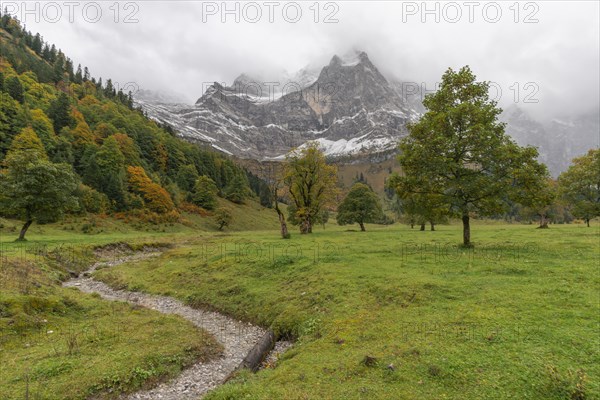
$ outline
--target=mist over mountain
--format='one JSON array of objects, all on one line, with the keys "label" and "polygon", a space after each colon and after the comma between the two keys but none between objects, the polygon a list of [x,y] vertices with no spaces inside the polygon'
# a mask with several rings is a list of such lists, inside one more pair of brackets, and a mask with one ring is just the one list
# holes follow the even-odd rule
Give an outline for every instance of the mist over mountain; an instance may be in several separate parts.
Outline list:
[{"label": "mist over mountain", "polygon": [[553,119],[542,123],[535,120],[526,112],[516,105],[514,105],[505,109],[500,118],[506,124],[506,133],[513,137],[519,145],[531,145],[538,148],[540,155],[539,159],[547,165],[552,176],[556,177],[568,168],[573,158],[584,154],[590,149],[600,147],[600,114],[596,112],[586,112],[560,119]]},{"label": "mist over mountain", "polygon": [[[252,76],[242,72],[229,86],[214,82],[198,99],[194,105],[184,104],[181,96],[143,91],[135,95],[136,101],[150,117],[173,127],[181,137],[191,141],[205,143],[222,152],[242,158],[259,159],[281,159],[292,148],[304,145],[307,141],[317,141],[329,157],[348,163],[368,160],[374,162],[391,158],[396,154],[398,141],[407,134],[406,124],[419,118],[425,110],[422,104],[423,89],[418,83],[384,76],[365,52],[357,51],[341,56],[334,55],[323,68],[306,67],[295,73],[282,73],[277,77]],[[567,168],[572,158],[583,154],[589,149],[598,146],[599,112],[588,112],[541,122],[535,119],[524,109],[513,103],[501,114],[501,120],[507,123],[506,131],[521,145],[532,145],[539,148],[540,160],[548,165],[552,175],[556,176]]]}]

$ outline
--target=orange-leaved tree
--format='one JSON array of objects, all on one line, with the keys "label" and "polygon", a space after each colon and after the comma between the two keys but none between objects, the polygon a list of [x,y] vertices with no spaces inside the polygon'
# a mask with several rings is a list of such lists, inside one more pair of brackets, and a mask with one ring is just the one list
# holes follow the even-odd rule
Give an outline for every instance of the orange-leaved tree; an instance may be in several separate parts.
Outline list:
[{"label": "orange-leaved tree", "polygon": [[143,197],[146,207],[152,211],[159,213],[166,213],[175,209],[175,207],[170,195],[165,189],[158,184],[152,181],[147,175],[143,167],[127,166],[129,190],[133,192],[139,194]]}]

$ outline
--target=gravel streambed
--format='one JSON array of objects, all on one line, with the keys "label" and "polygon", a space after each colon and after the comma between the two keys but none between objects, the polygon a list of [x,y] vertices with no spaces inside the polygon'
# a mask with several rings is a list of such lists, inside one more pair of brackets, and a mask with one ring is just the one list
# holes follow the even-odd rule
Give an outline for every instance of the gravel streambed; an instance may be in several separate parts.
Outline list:
[{"label": "gravel streambed", "polygon": [[[240,321],[216,312],[194,309],[171,297],[161,296],[113,289],[104,283],[95,280],[90,276],[96,269],[114,266],[124,263],[159,256],[160,252],[149,251],[125,256],[108,261],[98,262],[78,277],[65,282],[63,286],[76,288],[85,293],[96,293],[106,300],[123,301],[158,311],[165,314],[176,314],[186,319],[196,326],[205,330],[224,346],[222,357],[207,363],[196,363],[182,372],[179,376],[152,389],[131,394],[122,398],[130,400],[144,400],[148,399],[179,400],[197,399],[224,382],[240,365],[246,356],[260,339],[267,334],[266,329]],[[267,366],[274,365],[277,355],[292,344],[288,342],[277,342],[275,346],[278,352],[269,354]]]}]

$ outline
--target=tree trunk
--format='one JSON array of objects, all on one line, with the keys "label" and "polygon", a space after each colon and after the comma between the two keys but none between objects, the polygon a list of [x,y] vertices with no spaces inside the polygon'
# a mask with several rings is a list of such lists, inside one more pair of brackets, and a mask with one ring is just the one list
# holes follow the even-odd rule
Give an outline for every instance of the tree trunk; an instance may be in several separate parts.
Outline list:
[{"label": "tree trunk", "polygon": [[25,239],[25,235],[28,229],[32,223],[34,221],[30,220],[27,220],[23,226],[20,232],[20,234],[18,240],[19,241],[24,241]]},{"label": "tree trunk", "polygon": [[466,248],[471,246],[470,223],[470,218],[468,214],[464,214],[462,217],[463,227],[463,244]]},{"label": "tree trunk", "polygon": [[300,232],[301,234],[305,234],[312,233],[312,226],[309,218],[307,218],[303,220],[300,225]]},{"label": "tree trunk", "polygon": [[590,219],[588,219],[590,218],[586,219],[586,223],[588,228],[590,227]]},{"label": "tree trunk", "polygon": [[420,231],[425,231],[425,223],[421,223],[420,227]]},{"label": "tree trunk", "polygon": [[289,238],[289,234],[286,221],[285,222],[285,217],[283,213],[279,208],[277,200],[275,200],[275,209],[278,215],[279,220],[281,228],[281,235],[283,239],[285,239]]},{"label": "tree trunk", "polygon": [[545,216],[544,214],[540,214],[540,224],[538,228],[541,229],[547,229],[548,227],[548,221]]},{"label": "tree trunk", "polygon": [[415,228],[414,227],[414,223],[412,221],[410,224],[411,229]]},{"label": "tree trunk", "polygon": [[431,231],[435,231],[435,225],[434,223],[430,221],[430,229]]},{"label": "tree trunk", "polygon": [[364,228],[364,224],[363,222],[359,222],[359,225],[361,229],[361,231],[364,231],[362,232],[366,231],[365,226]]}]

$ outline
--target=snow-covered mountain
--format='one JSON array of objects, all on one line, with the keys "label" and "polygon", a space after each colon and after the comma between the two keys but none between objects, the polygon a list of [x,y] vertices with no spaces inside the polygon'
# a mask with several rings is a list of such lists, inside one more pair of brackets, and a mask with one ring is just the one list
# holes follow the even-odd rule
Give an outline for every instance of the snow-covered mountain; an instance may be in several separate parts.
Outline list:
[{"label": "snow-covered mountain", "polygon": [[[205,144],[225,153],[247,159],[281,159],[291,148],[304,146],[308,141],[317,141],[328,155],[346,163],[361,161],[376,162],[395,156],[398,141],[407,134],[406,123],[417,120],[424,111],[420,89],[416,84],[386,79],[373,64],[365,52],[358,52],[344,57],[334,56],[328,65],[321,68],[306,67],[294,74],[284,74],[276,79],[257,78],[241,73],[229,87],[214,82],[194,105],[183,104],[180,96],[142,91],[135,95],[135,100],[151,118],[171,126],[185,139]],[[556,176],[567,168],[572,159],[599,145],[599,113],[595,112],[539,123],[515,104],[503,111],[501,119],[508,124],[506,130],[520,145],[532,145],[539,148],[540,160],[548,165],[552,175]]]},{"label": "snow-covered mountain", "polygon": [[135,98],[150,117],[172,126],[183,138],[210,143],[216,149],[242,158],[273,159],[281,158],[292,148],[300,146],[309,141],[318,141],[328,155],[336,157],[351,157],[374,156],[393,152],[400,138],[406,135],[406,122],[417,119],[419,114],[409,102],[404,100],[394,84],[389,82],[372,63],[366,53],[358,52],[351,57],[333,57],[328,65],[319,70],[305,68],[294,75],[281,78],[278,82],[255,79],[244,74],[235,79],[231,86],[224,86],[218,83],[212,84],[193,106],[153,101],[148,96]]}]

